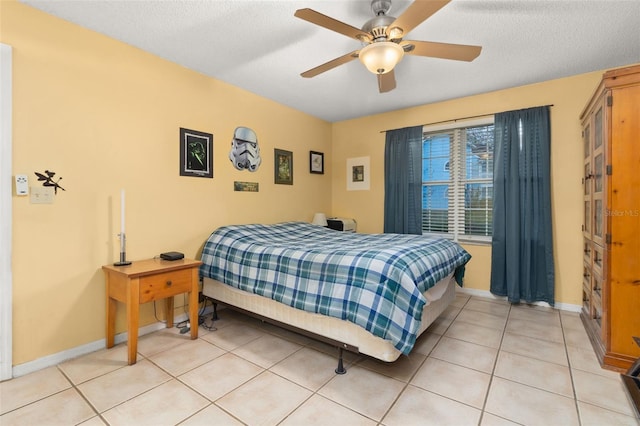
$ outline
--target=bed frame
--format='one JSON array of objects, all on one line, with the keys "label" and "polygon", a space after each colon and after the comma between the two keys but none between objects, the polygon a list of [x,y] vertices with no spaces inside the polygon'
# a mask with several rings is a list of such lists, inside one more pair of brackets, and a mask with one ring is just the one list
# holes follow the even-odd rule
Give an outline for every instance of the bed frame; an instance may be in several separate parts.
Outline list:
[{"label": "bed frame", "polygon": [[[345,320],[300,310],[262,296],[240,290],[207,277],[203,281],[203,294],[214,302],[214,318],[216,318],[216,304],[221,304],[278,326],[288,329],[339,348],[337,374],[345,374],[342,354],[344,350],[370,356],[386,362],[394,362],[401,354],[390,341],[375,336],[360,326]],[[423,316],[418,335],[422,334],[427,328],[455,299],[456,284],[452,275],[439,282],[424,294],[428,302],[423,311]]]}]

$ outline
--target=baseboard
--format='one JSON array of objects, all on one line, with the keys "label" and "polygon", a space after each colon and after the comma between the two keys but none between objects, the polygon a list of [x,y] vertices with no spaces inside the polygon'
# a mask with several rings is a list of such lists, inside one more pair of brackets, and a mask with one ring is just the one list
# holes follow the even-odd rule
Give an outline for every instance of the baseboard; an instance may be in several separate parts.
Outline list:
[{"label": "baseboard", "polygon": [[[49,367],[57,365],[68,360],[106,348],[106,338],[99,340],[53,354],[25,363],[13,366],[12,371],[12,377],[15,378],[21,376]],[[159,321],[155,323],[139,328],[139,336],[141,336],[160,330],[166,327],[165,323]],[[124,332],[116,335],[114,339],[115,344],[126,342],[128,338],[128,333]],[[174,317],[174,325],[188,319],[188,315],[184,313]],[[203,311],[200,315],[206,315],[212,311],[211,306]]]},{"label": "baseboard", "polygon": [[[461,287],[463,288],[457,287],[457,292],[471,295],[495,300],[505,301],[508,299],[505,297],[496,296],[489,291],[485,290],[472,289]],[[554,307],[556,309],[577,313],[581,312],[582,305],[577,305],[562,303],[556,303]],[[535,302],[531,305],[547,307],[551,307],[548,303],[544,302]]]}]

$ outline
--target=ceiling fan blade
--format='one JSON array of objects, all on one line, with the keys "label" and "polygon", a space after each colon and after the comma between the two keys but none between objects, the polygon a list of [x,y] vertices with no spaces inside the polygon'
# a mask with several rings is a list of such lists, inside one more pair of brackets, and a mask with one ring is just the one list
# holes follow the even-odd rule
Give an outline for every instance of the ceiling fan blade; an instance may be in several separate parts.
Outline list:
[{"label": "ceiling fan blade", "polygon": [[413,29],[434,14],[443,7],[448,4],[451,0],[416,0],[391,24],[386,29],[387,36],[391,36],[391,31],[395,28],[402,28],[402,33],[401,37],[405,36]]},{"label": "ceiling fan blade", "polygon": [[395,78],[394,69],[389,72],[384,74],[378,74],[377,76],[378,80],[379,92],[382,93],[388,92],[396,88],[396,82]]},{"label": "ceiling fan blade", "polygon": [[401,42],[401,46],[405,49],[405,53],[412,55],[431,57],[454,60],[465,61],[472,61],[479,56],[482,49],[482,46],[465,45],[444,43],[421,41],[416,41],[409,40]]},{"label": "ceiling fan blade", "polygon": [[298,9],[294,14],[294,16],[320,26],[363,42],[371,42],[371,35],[357,28],[327,16],[308,8],[303,9]]},{"label": "ceiling fan blade", "polygon": [[358,50],[357,50],[334,59],[316,67],[302,73],[301,76],[306,78],[310,78],[332,69],[340,65],[350,62],[358,57]]}]

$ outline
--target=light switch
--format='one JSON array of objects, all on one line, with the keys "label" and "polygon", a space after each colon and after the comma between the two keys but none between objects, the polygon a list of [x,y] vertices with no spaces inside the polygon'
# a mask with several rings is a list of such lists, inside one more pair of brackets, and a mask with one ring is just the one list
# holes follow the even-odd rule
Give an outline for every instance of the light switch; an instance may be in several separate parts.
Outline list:
[{"label": "light switch", "polygon": [[53,187],[31,187],[30,203],[35,204],[52,204],[54,199],[54,191]]}]

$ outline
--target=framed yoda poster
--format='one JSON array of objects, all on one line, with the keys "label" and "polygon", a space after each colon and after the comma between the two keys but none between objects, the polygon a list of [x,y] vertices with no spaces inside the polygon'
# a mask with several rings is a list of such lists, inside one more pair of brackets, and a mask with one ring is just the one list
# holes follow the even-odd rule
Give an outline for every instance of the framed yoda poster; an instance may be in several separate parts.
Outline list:
[{"label": "framed yoda poster", "polygon": [[213,178],[213,135],[211,134],[183,128],[180,128],[180,176],[189,176]]}]

